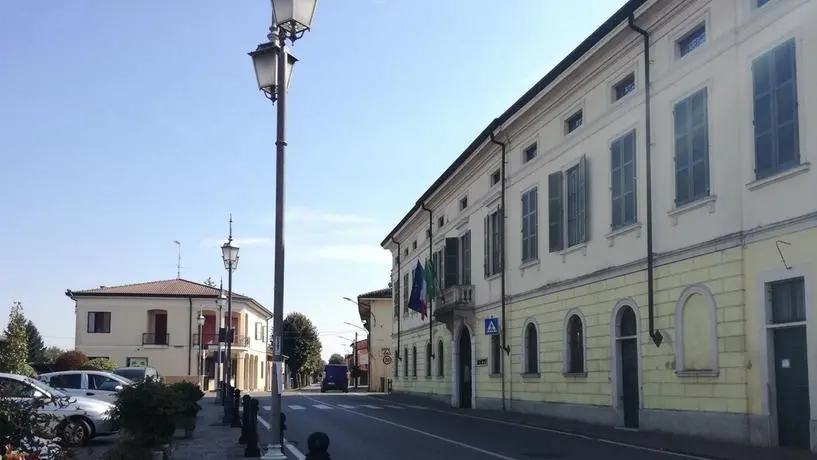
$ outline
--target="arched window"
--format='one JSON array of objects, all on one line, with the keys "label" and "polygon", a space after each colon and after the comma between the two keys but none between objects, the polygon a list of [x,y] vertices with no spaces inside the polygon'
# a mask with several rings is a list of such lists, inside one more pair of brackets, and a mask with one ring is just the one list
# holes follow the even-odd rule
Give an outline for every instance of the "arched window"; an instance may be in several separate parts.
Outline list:
[{"label": "arched window", "polygon": [[426,377],[431,377],[432,373],[432,344],[429,342],[426,346],[426,358],[425,373]]},{"label": "arched window", "polygon": [[565,374],[582,374],[586,372],[585,365],[585,337],[582,319],[578,313],[573,313],[568,316],[566,331],[566,359]]},{"label": "arched window", "polygon": [[403,375],[404,377],[408,377],[409,362],[408,361],[409,358],[408,353],[408,349],[404,348],[402,357],[403,363],[404,372]]},{"label": "arched window", "polygon": [[441,339],[438,341],[436,361],[437,365],[437,375],[441,377],[444,376],[444,345]]},{"label": "arched window", "polygon": [[529,322],[524,329],[524,374],[537,374],[539,371],[539,360],[538,335],[536,326],[533,322]]},{"label": "arched window", "polygon": [[415,377],[417,376],[417,350],[416,345],[413,345],[412,350],[412,376]]}]

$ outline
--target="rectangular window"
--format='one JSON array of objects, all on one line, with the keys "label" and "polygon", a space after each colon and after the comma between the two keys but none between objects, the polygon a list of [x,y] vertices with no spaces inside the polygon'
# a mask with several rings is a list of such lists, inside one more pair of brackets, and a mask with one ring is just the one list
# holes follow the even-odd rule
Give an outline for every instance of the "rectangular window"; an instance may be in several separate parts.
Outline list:
[{"label": "rectangular window", "polygon": [[695,49],[706,42],[706,28],[704,23],[697,25],[692,31],[676,41],[678,56],[680,57],[684,57]]},{"label": "rectangular window", "polygon": [[580,127],[583,123],[583,110],[579,110],[574,114],[569,117],[565,122],[565,132],[570,133],[574,131]]},{"label": "rectangular window", "polygon": [[800,277],[771,283],[767,285],[767,293],[768,301],[771,313],[771,324],[780,324],[802,322],[806,320],[805,292],[805,287],[804,278]]},{"label": "rectangular window", "polygon": [[636,207],[637,202],[635,130],[633,130],[611,143],[611,155],[612,201],[611,205],[612,215],[612,221],[611,226],[613,231],[636,223],[637,215]]},{"label": "rectangular window", "polygon": [[756,178],[761,179],[795,167],[800,164],[799,145],[799,127],[795,43],[792,39],[759,57],[752,63],[754,106],[755,170]]},{"label": "rectangular window", "polygon": [[522,195],[522,263],[534,260],[538,258],[538,243],[537,192],[537,188],[533,188]]},{"label": "rectangular window", "polygon": [[763,6],[769,2],[769,0],[755,0],[756,4],[756,8],[759,8]]},{"label": "rectangular window", "polygon": [[417,240],[414,240],[412,244],[412,250],[416,250],[418,246],[418,244]]},{"label": "rectangular window", "polygon": [[445,271],[443,275],[445,289],[459,284],[460,257],[459,238],[446,238],[444,248],[444,257]]},{"label": "rectangular window", "polygon": [[491,276],[500,272],[501,268],[501,253],[502,249],[501,244],[501,226],[502,220],[500,216],[500,212],[497,210],[485,217],[484,222],[484,273],[486,278]]},{"label": "rectangular window", "polygon": [[631,73],[614,85],[613,90],[613,100],[617,101],[621,99],[635,90],[635,75]]},{"label": "rectangular window", "polygon": [[467,232],[460,237],[460,264],[461,268],[460,279],[462,285],[471,285],[471,233],[469,229]]},{"label": "rectangular window", "polygon": [[587,161],[584,156],[577,165],[566,170],[550,174],[548,178],[548,216],[549,238],[549,252],[557,252],[584,243],[588,240],[588,214],[589,199],[587,173]]},{"label": "rectangular window", "polygon": [[523,152],[523,163],[529,162],[530,161],[534,159],[537,155],[537,144],[534,143],[534,144],[526,148]]},{"label": "rectangular window", "polygon": [[445,218],[444,216],[440,216],[439,218],[438,216],[437,225],[438,229],[443,227],[445,223]]},{"label": "rectangular window", "polygon": [[87,333],[111,333],[111,312],[88,312],[87,323]]},{"label": "rectangular window", "polygon": [[707,89],[705,88],[677,103],[674,108],[675,154],[675,203],[678,207],[710,195],[709,179],[708,134],[708,96]]},{"label": "rectangular window", "polygon": [[501,175],[500,170],[496,170],[491,174],[490,181],[490,186],[492,187],[500,182],[501,178],[500,173]]},{"label": "rectangular window", "polygon": [[400,280],[398,275],[397,279],[394,284],[393,289],[393,297],[394,315],[396,318],[399,314],[401,302],[400,301]]},{"label": "rectangular window", "polygon": [[461,211],[467,208],[468,206],[468,197],[466,196],[462,198],[461,197],[459,204],[459,210]]},{"label": "rectangular window", "polygon": [[404,274],[403,279],[403,288],[401,302],[404,316],[408,315],[408,302],[410,282],[409,279],[409,274]]}]

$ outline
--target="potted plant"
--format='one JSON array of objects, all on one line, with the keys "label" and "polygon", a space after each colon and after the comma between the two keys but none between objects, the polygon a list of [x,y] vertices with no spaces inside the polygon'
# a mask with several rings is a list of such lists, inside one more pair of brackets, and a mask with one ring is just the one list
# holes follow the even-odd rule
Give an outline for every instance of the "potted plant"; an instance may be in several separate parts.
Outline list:
[{"label": "potted plant", "polygon": [[203,398],[204,394],[198,386],[188,381],[181,381],[172,384],[171,388],[176,395],[178,406],[178,411],[175,418],[176,428],[184,430],[185,436],[187,438],[191,437],[195,428],[197,415],[201,408],[198,402]]},{"label": "potted plant", "polygon": [[160,460],[164,458],[164,453],[172,438],[175,428],[174,421],[179,411],[180,406],[175,392],[168,386],[160,382],[148,379],[125,387],[118,392],[111,417],[114,423],[118,423],[123,433],[128,439],[128,444],[133,449],[138,449],[150,453],[152,459]]}]

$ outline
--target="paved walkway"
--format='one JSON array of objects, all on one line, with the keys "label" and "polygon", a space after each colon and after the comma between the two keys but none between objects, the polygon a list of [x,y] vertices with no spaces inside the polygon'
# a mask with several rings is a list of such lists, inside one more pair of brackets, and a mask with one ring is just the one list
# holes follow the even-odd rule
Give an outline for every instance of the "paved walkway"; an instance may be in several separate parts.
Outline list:
[{"label": "paved walkway", "polygon": [[475,409],[456,409],[447,404],[425,397],[401,394],[389,394],[376,397],[399,404],[416,404],[442,411],[460,412],[471,416],[540,427],[555,431],[592,437],[619,443],[642,446],[658,450],[681,453],[706,458],[724,460],[817,460],[817,455],[807,451],[789,449],[777,447],[758,447],[740,444],[713,441],[701,438],[650,431],[625,431],[606,426],[601,426],[538,415]]},{"label": "paved walkway", "polygon": [[[243,459],[244,450],[245,446],[239,444],[238,440],[241,433],[241,428],[232,428],[221,424],[223,410],[221,405],[215,404],[213,397],[209,395],[201,400],[202,409],[198,414],[197,426],[192,438],[178,440],[174,447],[173,460],[222,460]],[[267,431],[263,425],[259,425],[259,434],[263,442]]]}]

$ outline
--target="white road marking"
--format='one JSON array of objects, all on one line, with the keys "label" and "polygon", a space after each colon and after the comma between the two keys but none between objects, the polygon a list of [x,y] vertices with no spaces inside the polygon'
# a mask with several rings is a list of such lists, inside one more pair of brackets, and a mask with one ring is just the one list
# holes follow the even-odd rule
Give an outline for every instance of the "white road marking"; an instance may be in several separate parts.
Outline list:
[{"label": "white road marking", "polygon": [[271,425],[265,420],[260,416],[258,416],[257,419],[267,430],[271,430]]},{"label": "white road marking", "polygon": [[403,407],[395,405],[388,405],[388,404],[384,406],[389,408],[396,409],[403,409]]},{"label": "white road marking", "polygon": [[272,409],[271,406],[263,406],[263,409],[267,411],[270,411]]},{"label": "white road marking", "polygon": [[381,407],[373,405],[363,405],[361,406],[370,409],[382,409]]},{"label": "white road marking", "polygon": [[575,433],[512,422],[465,414],[453,412],[422,406],[411,405],[394,401],[392,403],[411,408],[419,408],[445,414],[448,414],[459,417],[496,423],[499,424],[538,431],[551,433],[569,437],[595,441],[643,451],[662,454],[692,460],[716,460],[712,458],[659,449],[600,438]]},{"label": "white road marking", "polygon": [[[288,408],[292,410],[303,410],[306,408],[300,405],[289,405]],[[271,411],[271,408],[270,409]]]},{"label": "white road marking", "polygon": [[[452,444],[461,447],[485,454],[497,458],[505,460],[516,460],[518,459],[493,452],[450,439],[434,434],[388,420],[356,411],[341,409],[353,414],[370,419],[406,430],[420,434]],[[309,399],[313,398],[305,397]]]},{"label": "white road marking", "polygon": [[339,404],[338,407],[345,409],[350,409],[348,410],[354,409],[357,407],[353,405],[351,405]]},{"label": "white road marking", "polygon": [[[324,404],[315,404],[317,405],[313,405],[313,407],[319,409],[323,410],[332,409],[332,407]],[[320,402],[319,400],[318,402]]]}]

